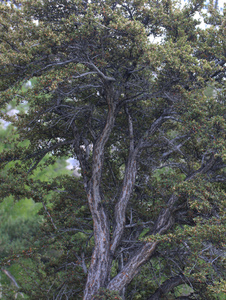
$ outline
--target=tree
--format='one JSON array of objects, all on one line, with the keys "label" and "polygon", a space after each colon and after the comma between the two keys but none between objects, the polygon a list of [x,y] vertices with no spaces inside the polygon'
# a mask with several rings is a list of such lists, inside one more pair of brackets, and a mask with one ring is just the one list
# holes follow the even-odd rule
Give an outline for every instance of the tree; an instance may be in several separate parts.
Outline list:
[{"label": "tree", "polygon": [[[84,299],[97,299],[102,295],[94,296],[100,288],[117,291],[124,297],[132,292],[133,278],[142,278],[151,269],[147,267],[150,260],[155,264],[156,257],[162,259],[159,268],[163,282],[156,286],[150,274],[150,295],[144,294],[147,299],[158,299],[182,284],[190,285],[194,297],[212,298],[217,289],[222,291],[224,282],[222,273],[224,234],[225,176],[223,170],[225,166],[225,17],[211,3],[205,21],[211,25],[206,30],[199,27],[200,22],[194,18],[196,12],[201,12],[204,4],[202,0],[191,1],[183,7],[172,1],[84,1],[48,0],[38,1],[20,1],[20,9],[7,5],[1,5],[2,12],[1,55],[1,106],[6,105],[11,99],[29,102],[29,110],[14,117],[6,117],[17,127],[19,136],[13,150],[7,151],[2,158],[2,163],[20,160],[16,165],[16,172],[26,174],[26,184],[33,188],[32,197],[39,202],[43,191],[48,189],[45,184],[34,185],[29,177],[47,154],[51,154],[48,164],[58,157],[71,156],[79,160],[84,191],[92,220],[94,241],[92,257],[80,260],[88,271],[84,292]],[[20,88],[31,78],[37,79],[34,87],[25,92]],[[52,217],[50,221],[55,231],[59,230]],[[207,95],[207,87],[215,91],[213,96]],[[155,37],[162,37],[159,43],[151,42]],[[24,139],[29,140],[29,145],[23,146]],[[10,188],[11,193],[18,194],[18,190]]]},{"label": "tree", "polygon": [[[25,250],[40,244],[39,239],[39,233],[41,225],[43,221],[43,216],[38,214],[42,206],[42,203],[34,203],[33,198],[26,198],[26,194],[18,195],[20,193],[11,193],[8,185],[6,193],[3,186],[12,180],[15,182],[16,175],[14,174],[14,181],[8,172],[12,171],[13,163],[12,163],[1,170],[0,176],[3,181],[1,181],[2,195],[0,206],[0,234],[1,238],[0,243],[0,258],[1,262],[4,262],[1,269],[0,284],[2,284],[11,290],[13,296],[17,295],[18,297],[17,291],[19,287],[18,282],[18,278],[20,281],[21,269],[14,257],[20,257],[20,263],[24,263],[21,258],[26,251]],[[51,166],[49,166],[43,170],[37,168],[33,176],[32,176],[35,181],[46,181],[57,176],[55,175],[66,174],[70,172],[65,168],[66,164],[65,160],[62,160]],[[0,153],[7,151],[7,149],[12,149],[13,138],[16,133],[12,126],[5,124],[4,128],[0,128],[0,140],[1,142]],[[21,111],[25,109],[25,105],[23,103],[22,107],[18,107],[17,112]],[[22,191],[21,184],[18,180],[16,185],[18,189]],[[13,106],[10,106],[8,113],[12,113]],[[3,287],[1,287],[1,298],[4,294]],[[6,298],[10,300],[9,291],[7,292]],[[23,273],[23,280],[25,280]]]}]

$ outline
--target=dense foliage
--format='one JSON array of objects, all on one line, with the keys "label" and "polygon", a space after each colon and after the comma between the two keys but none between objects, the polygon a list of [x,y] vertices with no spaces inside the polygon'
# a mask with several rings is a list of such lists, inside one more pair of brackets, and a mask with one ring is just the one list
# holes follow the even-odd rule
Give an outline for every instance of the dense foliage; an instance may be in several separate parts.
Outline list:
[{"label": "dense foliage", "polygon": [[[10,181],[16,178],[16,183],[14,182],[18,189],[18,190],[22,190],[23,184],[25,183],[17,180],[15,174],[10,177],[10,172],[12,171],[13,163],[11,163],[1,169],[1,195],[2,197],[0,205],[0,257],[2,264],[0,282],[3,286],[6,285],[7,289],[12,285],[12,294],[19,295],[17,289],[21,276],[21,268],[20,264],[23,263],[23,257],[27,257],[25,250],[33,248],[35,246],[40,246],[39,233],[43,220],[43,216],[40,212],[43,204],[39,202],[35,203],[33,199],[31,198],[26,198],[26,195],[22,196],[17,192],[11,192],[9,187],[13,185]],[[70,172],[65,168],[66,164],[65,160],[58,160],[56,164],[47,167],[42,170],[38,167],[32,178],[36,180],[47,181],[62,174],[67,174]],[[0,131],[0,151],[1,155],[6,151],[12,148],[13,146],[11,142],[15,136],[15,130],[8,124],[3,124],[3,125]],[[6,294],[6,299],[10,299],[10,294],[8,290]],[[11,104],[7,113],[11,113],[13,109]],[[20,258],[19,265],[16,258]],[[23,108],[17,107],[18,108],[17,112]],[[29,193],[26,194],[29,197]]]},{"label": "dense foliage", "polygon": [[[224,170],[226,157],[225,130],[225,71],[226,55],[225,32],[225,12],[220,12],[211,1],[208,10],[204,10],[204,0],[192,0],[182,7],[178,2],[171,0],[104,1],[56,0],[23,0],[10,4],[1,0],[0,67],[1,117],[13,124],[15,132],[10,138],[10,146],[1,152],[1,197],[15,202],[30,199],[44,208],[39,212],[44,217],[39,231],[34,237],[33,247],[26,248],[20,255],[13,253],[11,258],[3,259],[2,264],[5,271],[9,260],[15,259],[21,275],[17,278],[18,286],[3,291],[8,299],[15,290],[28,299],[140,299],[194,299],[218,299],[225,291],[225,176]],[[78,160],[81,168],[81,177],[62,175],[43,180],[37,176],[37,171],[54,165],[56,160],[72,157]],[[27,107],[16,115],[10,116],[4,111],[11,102]],[[198,11],[208,25],[204,30],[195,16]],[[34,83],[31,88],[24,88],[29,79]]]}]

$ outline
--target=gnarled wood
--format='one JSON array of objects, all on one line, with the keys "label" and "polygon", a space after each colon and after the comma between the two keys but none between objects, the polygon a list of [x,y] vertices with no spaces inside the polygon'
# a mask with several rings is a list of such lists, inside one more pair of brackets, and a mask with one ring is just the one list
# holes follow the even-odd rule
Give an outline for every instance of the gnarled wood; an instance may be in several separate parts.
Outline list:
[{"label": "gnarled wood", "polygon": [[[130,260],[124,267],[116,277],[115,277],[109,282],[108,287],[110,290],[114,290],[121,291],[136,275],[139,271],[139,269],[153,254],[159,242],[156,241],[152,243],[150,242],[145,243]],[[155,225],[154,234],[161,234],[166,232],[174,223],[172,215],[172,209],[174,205],[178,198],[174,195],[172,195],[169,200],[166,208],[161,211]]]},{"label": "gnarled wood", "polygon": [[104,148],[113,127],[115,118],[114,115],[114,107],[113,100],[109,95],[108,100],[108,108],[109,106],[108,114],[105,126],[94,146],[93,156],[92,171],[92,175],[91,179],[88,183],[87,190],[87,194],[90,210],[92,214],[93,219],[94,237],[95,243],[94,250],[92,255],[91,264],[89,268],[87,281],[85,290],[84,295],[84,299],[87,300],[92,299],[92,296],[97,292],[100,287],[104,286],[109,273],[110,267],[110,234],[109,229],[108,218],[105,210],[102,204],[102,201],[100,193],[100,189],[101,175],[103,166],[104,156]]},{"label": "gnarled wood", "polygon": [[112,279],[109,283],[107,287],[108,289],[113,290],[121,291],[126,285],[130,283],[130,282],[136,275],[139,271],[140,266],[148,260],[154,252],[157,246],[158,242],[153,242],[155,243],[147,243],[140,249],[138,251],[130,260],[120,272],[119,274]]}]

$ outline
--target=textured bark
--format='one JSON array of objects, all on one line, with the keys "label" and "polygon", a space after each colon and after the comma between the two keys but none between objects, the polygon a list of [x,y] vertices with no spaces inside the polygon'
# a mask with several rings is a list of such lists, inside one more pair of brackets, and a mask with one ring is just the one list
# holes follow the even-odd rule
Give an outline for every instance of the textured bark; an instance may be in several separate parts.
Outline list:
[{"label": "textured bark", "polygon": [[[124,267],[117,276],[116,276],[110,281],[108,285],[108,289],[113,290],[121,291],[125,286],[129,284],[139,271],[139,269],[153,254],[159,242],[155,242],[151,243],[149,242],[144,244],[130,260]],[[160,234],[164,233],[174,224],[174,220],[172,214],[172,210],[174,205],[178,198],[174,195],[172,195],[167,204],[167,207],[161,211],[155,225],[154,234]]]},{"label": "textured bark", "polygon": [[[110,241],[110,232],[107,215],[101,201],[100,191],[101,175],[104,158],[104,148],[114,125],[114,109],[113,100],[109,98],[108,103],[109,109],[105,127],[94,146],[92,170],[92,177],[87,186],[87,192],[91,212],[93,217],[95,245],[89,270],[87,282],[84,296],[84,300],[91,300],[99,288],[107,286],[108,290],[115,290],[121,292],[131,281],[135,277],[139,271],[141,266],[150,259],[156,249],[158,242],[146,242],[134,255],[116,276],[110,281],[110,273],[113,256],[121,240],[125,227],[126,209],[133,190],[137,172],[137,164],[136,160],[139,152],[146,147],[150,147],[150,142],[146,140],[146,136],[152,136],[161,126],[165,119],[171,118],[165,112],[160,118],[156,120],[142,138],[138,142],[136,146],[134,145],[133,130],[133,123],[128,110],[126,109],[128,120],[128,124],[130,139],[129,153],[122,186],[118,201],[115,207],[115,225],[112,238]],[[174,216],[175,204],[178,198],[174,193],[170,198],[165,207],[160,213],[154,225],[152,234],[163,234],[169,230],[174,223]],[[163,292],[169,285],[168,281],[162,288]],[[192,179],[195,175],[188,176],[186,180]],[[179,281],[174,280],[174,284]],[[161,293],[160,290],[155,293]],[[203,168],[199,172],[203,172]]]},{"label": "textured bark", "polygon": [[114,277],[109,283],[107,287],[110,290],[114,290],[121,291],[126,285],[130,283],[130,282],[135,276],[139,271],[139,267],[149,259],[150,257],[154,252],[158,243],[159,242],[155,242],[153,243],[147,243],[134,255],[117,276]]},{"label": "textured bark", "polygon": [[[186,180],[193,180],[197,174],[208,174],[215,181],[223,181],[225,176],[217,172],[219,166],[217,161],[223,153],[224,125],[224,114],[220,110],[225,73],[224,51],[218,47],[223,40],[223,18],[217,14],[212,18],[214,27],[216,16],[219,29],[216,35],[216,44],[212,38],[208,39],[208,33],[196,31],[197,25],[192,16],[203,7],[201,1],[191,4],[189,8],[180,10],[172,4],[172,9],[165,3],[134,1],[52,1],[50,6],[47,0],[36,6],[35,0],[24,1],[19,10],[5,5],[3,17],[4,27],[0,66],[0,75],[2,79],[0,86],[3,106],[15,98],[17,102],[27,100],[31,109],[24,114],[20,112],[13,122],[13,126],[20,129],[19,141],[30,140],[30,146],[23,149],[17,145],[13,151],[5,151],[3,161],[28,160],[21,171],[25,172],[27,167],[31,162],[30,173],[48,153],[57,158],[63,155],[70,155],[72,150],[79,161],[93,223],[94,245],[91,262],[88,251],[86,258],[82,259],[84,274],[89,263],[87,282],[84,293],[84,300],[91,300],[101,287],[107,287],[111,290],[122,291],[138,273],[141,266],[151,258],[159,243],[155,241],[141,242],[138,237],[145,227],[151,234],[164,234],[174,225],[176,214],[184,216],[186,224],[193,225],[193,217],[186,200],[186,189],[177,205],[177,195],[172,195],[167,204],[164,200],[170,189],[164,193],[152,183],[147,187],[157,202],[164,207],[159,214],[143,214],[132,201],[130,224],[126,226],[129,199],[139,199],[139,191],[146,183],[145,176],[151,176],[155,170],[168,166],[177,167],[187,176]],[[179,282],[179,278],[170,278],[150,297],[159,297]],[[216,195],[210,196],[212,211],[198,216],[208,220],[211,213],[218,217],[218,197],[220,202],[222,198]],[[205,86],[211,78],[219,83],[215,97],[206,96]],[[120,267],[115,278],[110,278],[112,262],[116,263],[121,253],[123,263],[129,256],[129,261]],[[107,171],[101,184],[104,156],[107,151],[112,165],[111,174]],[[158,35],[166,31],[165,43],[157,46],[149,40],[149,34]],[[24,92],[20,85],[35,77],[37,82],[34,89],[28,89]],[[103,203],[102,192],[106,198],[113,195],[114,199],[108,202],[108,212]],[[149,195],[145,188],[141,193],[141,201]],[[136,179],[138,192],[132,197]],[[39,21],[39,27],[29,22],[34,19]],[[178,25],[184,34],[184,40],[178,33]],[[120,150],[120,154],[110,152],[113,147]],[[92,163],[89,147],[93,144]],[[206,51],[208,45],[217,51]],[[172,185],[177,184],[177,179],[172,178]],[[108,219],[109,212],[113,214],[110,223]],[[57,229],[51,216],[52,226]],[[148,228],[154,217],[155,223]],[[118,170],[122,164],[125,171]],[[198,170],[192,168],[202,164]],[[186,24],[180,21],[186,17]],[[130,230],[135,222],[137,227]],[[183,49],[178,57],[178,49]],[[17,190],[12,189],[18,198]],[[32,182],[31,188],[37,188]],[[176,172],[176,177],[183,178]],[[191,60],[186,58],[192,54]],[[111,176],[115,182],[111,184]],[[200,44],[205,44],[203,50]],[[167,189],[163,181],[163,188]]]},{"label": "textured bark", "polygon": [[129,155],[124,177],[122,188],[118,201],[115,207],[115,226],[111,243],[111,250],[113,254],[114,254],[123,234],[125,225],[126,209],[130,198],[133,191],[135,180],[137,172],[137,165],[136,160],[138,153],[142,151],[143,148],[150,146],[146,139],[147,136],[152,136],[160,128],[164,121],[164,117],[163,115],[154,122],[150,128],[138,142],[135,148],[134,144],[133,123],[130,115],[127,109],[128,120],[128,124],[130,137],[130,142]]},{"label": "textured bark", "polygon": [[93,154],[92,173],[92,177],[90,181],[87,186],[87,194],[90,210],[92,214],[93,221],[94,235],[95,244],[90,266],[89,268],[87,281],[86,286],[84,293],[84,299],[87,300],[92,299],[92,296],[98,291],[100,287],[104,286],[108,277],[109,272],[110,268],[110,236],[108,220],[107,214],[102,204],[102,198],[101,200],[100,190],[101,176],[104,158],[104,148],[112,129],[114,125],[114,108],[113,101],[109,96],[108,101],[108,114],[105,126],[101,134],[96,142],[94,146]]},{"label": "textured bark", "polygon": [[[119,198],[115,208],[115,225],[111,242],[108,222],[106,213],[101,203],[100,191],[99,191],[101,180],[101,174],[104,156],[104,148],[114,124],[114,112],[113,101],[109,99],[109,107],[108,116],[105,127],[94,147],[93,160],[93,167],[92,178],[87,186],[90,209],[93,217],[94,227],[95,246],[88,274],[88,278],[84,295],[84,300],[92,299],[92,295],[96,293],[100,287],[105,286],[110,276],[110,270],[113,256],[121,240],[125,226],[126,209],[130,198],[132,194],[137,172],[137,166],[136,159],[138,154],[144,147],[148,146],[146,140],[146,136],[153,135],[164,122],[164,116],[162,116],[154,122],[150,128],[140,140],[135,147],[133,133],[133,123],[127,108],[126,111],[128,118],[128,124],[130,139],[130,145],[128,159],[125,171],[124,178]],[[107,289],[121,291],[135,276],[139,271],[140,267],[149,259],[156,249],[158,242],[145,243],[139,250],[115,277],[107,284]],[[172,208],[177,198],[172,195],[166,207],[160,214],[155,226],[154,233],[163,233],[171,227],[173,222],[172,215]]]},{"label": "textured bark", "polygon": [[127,205],[131,195],[133,189],[137,171],[137,166],[136,162],[135,157],[136,154],[133,154],[131,158],[130,157],[127,165],[124,179],[123,186],[119,199],[118,203],[116,204],[115,211],[115,227],[111,244],[111,249],[112,253],[114,253],[121,239],[124,230],[125,224],[125,217]]},{"label": "textured bark", "polygon": [[173,208],[175,203],[178,199],[178,197],[173,194],[170,198],[167,204],[166,208],[162,209],[162,210],[159,215],[154,227],[153,234],[160,234],[164,233],[172,226],[174,222],[173,217]]},{"label": "textured bark", "polygon": [[130,142],[129,154],[128,161],[126,166],[124,178],[122,187],[118,202],[115,207],[115,226],[111,243],[111,251],[113,255],[121,239],[124,229],[125,225],[125,221],[126,211],[127,205],[133,190],[134,185],[137,172],[137,167],[136,158],[138,151],[138,147],[134,148],[134,142],[133,123],[127,107],[126,108],[126,113],[128,117],[128,123]]}]

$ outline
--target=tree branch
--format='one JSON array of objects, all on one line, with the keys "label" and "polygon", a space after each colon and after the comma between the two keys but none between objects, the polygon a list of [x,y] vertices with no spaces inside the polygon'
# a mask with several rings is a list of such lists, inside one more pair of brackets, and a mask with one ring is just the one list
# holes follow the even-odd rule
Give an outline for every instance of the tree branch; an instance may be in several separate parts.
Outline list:
[{"label": "tree branch", "polygon": [[136,276],[139,271],[139,267],[149,259],[150,257],[154,252],[159,242],[155,241],[157,242],[151,243],[147,243],[140,249],[138,251],[129,261],[123,268],[109,283],[107,287],[110,290],[115,290],[120,291],[128,284],[129,284],[132,279]]},{"label": "tree branch", "polygon": [[[121,291],[125,285],[129,284],[130,282],[136,275],[139,271],[139,269],[153,254],[159,242],[155,241],[156,242],[149,242],[145,243],[129,261],[124,267],[109,283],[107,288],[111,290],[116,290]],[[178,198],[174,195],[172,195],[169,200],[166,208],[161,211],[154,227],[153,234],[162,234],[166,232],[172,226],[174,222],[172,214],[173,207]]]},{"label": "tree branch", "polygon": [[100,71],[100,69],[92,63],[90,62],[84,62],[84,64],[88,65],[96,71],[100,76],[101,77],[106,81],[113,82],[111,81],[116,81],[116,80],[115,78],[104,75],[104,73]]},{"label": "tree branch", "polygon": [[113,232],[113,236],[111,242],[111,252],[114,253],[121,239],[124,230],[125,222],[125,216],[126,208],[132,192],[134,186],[137,170],[136,158],[139,148],[134,149],[133,123],[127,107],[125,108],[128,119],[128,123],[130,143],[128,160],[126,166],[125,173],[121,190],[118,202],[115,207],[115,227]]},{"label": "tree branch", "polygon": [[132,119],[128,111],[128,108],[126,108],[126,112],[128,117],[128,122],[130,141],[130,149],[127,163],[122,187],[118,202],[115,207],[115,228],[113,233],[113,237],[111,243],[111,250],[113,255],[119,243],[123,233],[125,224],[125,214],[127,205],[133,190],[134,185],[137,172],[137,166],[136,159],[139,151],[147,145],[146,138],[155,133],[163,123],[165,120],[166,112],[157,119],[145,133],[143,137],[139,141],[136,147],[134,149],[133,126]]},{"label": "tree branch", "polygon": [[186,283],[185,282],[185,278],[182,274],[177,276],[172,277],[161,284],[161,285],[155,292],[155,293],[150,296],[147,300],[158,300],[162,298],[160,297],[169,292],[179,285]]}]

